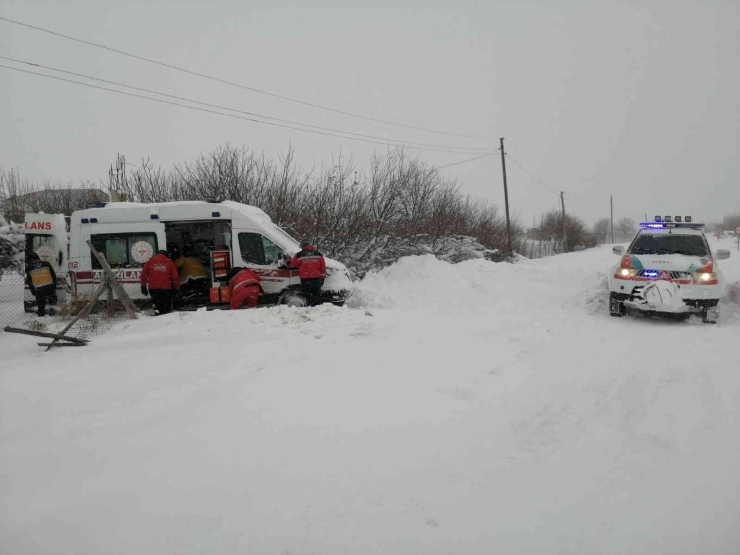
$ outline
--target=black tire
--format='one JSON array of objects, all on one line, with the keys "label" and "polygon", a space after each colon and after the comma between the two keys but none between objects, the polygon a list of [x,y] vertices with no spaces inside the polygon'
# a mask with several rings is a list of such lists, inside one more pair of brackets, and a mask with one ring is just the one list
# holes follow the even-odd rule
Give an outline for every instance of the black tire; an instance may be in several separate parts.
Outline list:
[{"label": "black tire", "polygon": [[624,304],[623,300],[617,293],[611,292],[609,298],[609,314],[614,317],[621,317],[625,316],[626,312],[626,308]]},{"label": "black tire", "polygon": [[302,292],[293,289],[289,289],[285,291],[281,295],[277,303],[279,305],[285,305],[294,307],[299,308],[303,308],[308,306],[309,304]]}]

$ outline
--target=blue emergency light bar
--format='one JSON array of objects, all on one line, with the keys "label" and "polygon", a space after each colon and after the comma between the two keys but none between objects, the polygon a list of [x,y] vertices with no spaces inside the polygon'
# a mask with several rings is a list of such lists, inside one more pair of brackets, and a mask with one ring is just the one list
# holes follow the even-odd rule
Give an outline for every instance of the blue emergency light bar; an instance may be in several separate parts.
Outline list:
[{"label": "blue emergency light bar", "polygon": [[644,222],[640,223],[640,227],[644,229],[656,229],[679,228],[698,229],[702,228],[706,225],[702,223],[692,223],[658,222]]}]

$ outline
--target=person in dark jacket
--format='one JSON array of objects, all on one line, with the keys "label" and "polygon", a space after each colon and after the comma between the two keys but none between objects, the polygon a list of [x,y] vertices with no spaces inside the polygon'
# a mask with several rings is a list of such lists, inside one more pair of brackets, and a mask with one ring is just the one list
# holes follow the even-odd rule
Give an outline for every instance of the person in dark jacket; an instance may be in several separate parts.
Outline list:
[{"label": "person in dark jacket", "polygon": [[40,260],[39,256],[35,253],[30,253],[25,269],[26,273],[26,281],[30,291],[35,297],[38,309],[37,312],[39,316],[45,316],[47,303],[55,304],[56,300],[56,288],[57,278],[53,268],[49,262]]},{"label": "person in dark jacket", "polygon": [[310,306],[314,306],[320,303],[321,290],[326,276],[326,267],[325,260],[322,254],[316,250],[309,241],[305,240],[301,242],[301,251],[295,254],[287,267],[298,270],[302,289]]},{"label": "person in dark jacket", "polygon": [[180,289],[180,277],[177,269],[174,264],[167,256],[167,252],[161,249],[158,253],[147,261],[144,266],[141,275],[141,293],[144,295],[150,294],[154,303],[156,310],[160,315],[169,313],[172,309],[172,304],[174,292]]}]

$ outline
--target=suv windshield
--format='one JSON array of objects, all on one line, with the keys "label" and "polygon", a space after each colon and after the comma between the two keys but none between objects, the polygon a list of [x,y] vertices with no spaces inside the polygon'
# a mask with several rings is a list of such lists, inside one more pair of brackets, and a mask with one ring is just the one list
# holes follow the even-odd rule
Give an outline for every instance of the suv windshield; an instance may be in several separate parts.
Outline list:
[{"label": "suv windshield", "polygon": [[703,257],[708,254],[708,250],[704,240],[700,235],[660,234],[641,233],[636,239],[630,250],[630,254],[641,255],[658,255],[675,254],[699,257]]}]

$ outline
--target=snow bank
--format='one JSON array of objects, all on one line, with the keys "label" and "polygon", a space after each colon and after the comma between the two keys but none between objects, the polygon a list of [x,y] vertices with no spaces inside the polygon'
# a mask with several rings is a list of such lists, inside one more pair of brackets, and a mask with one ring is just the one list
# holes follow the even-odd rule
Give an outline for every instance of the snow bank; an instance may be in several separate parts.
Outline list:
[{"label": "snow bank", "polygon": [[418,309],[423,308],[432,310],[447,309],[455,307],[480,305],[484,301],[503,297],[502,279],[516,274],[518,269],[510,264],[496,264],[483,260],[474,260],[453,264],[438,259],[432,255],[403,257],[394,264],[378,272],[371,272],[359,283],[349,303],[354,307]]},{"label": "snow bank", "polygon": [[363,277],[369,272],[378,271],[393,264],[404,257],[430,254],[445,262],[458,263],[466,260],[483,259],[498,261],[503,260],[503,255],[497,250],[488,248],[478,242],[475,238],[466,236],[434,237],[427,235],[419,235],[407,237],[392,237],[385,235],[366,241],[358,241],[350,246],[333,244],[329,238],[322,238],[321,249],[341,260],[359,277]]}]

